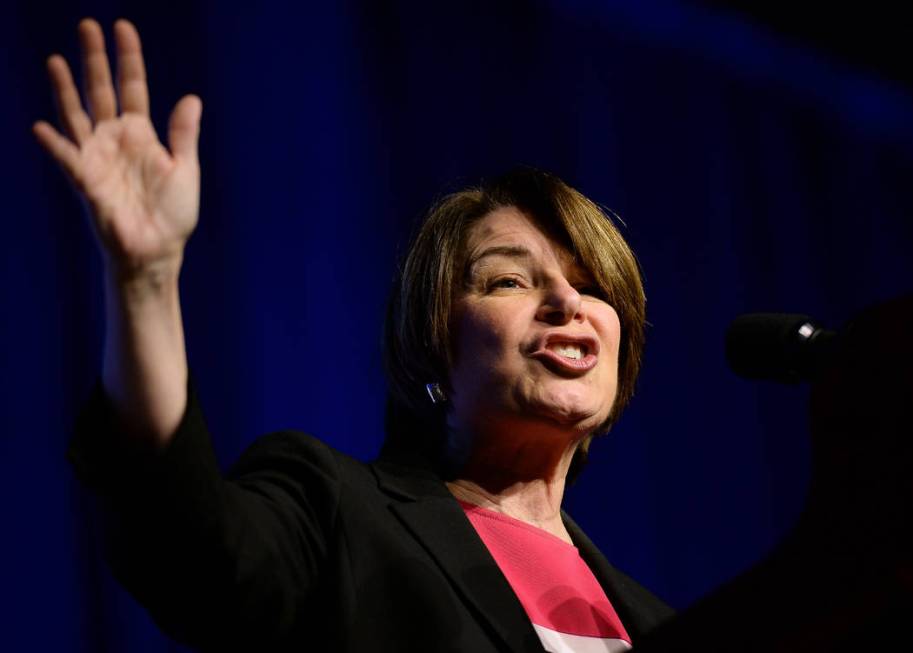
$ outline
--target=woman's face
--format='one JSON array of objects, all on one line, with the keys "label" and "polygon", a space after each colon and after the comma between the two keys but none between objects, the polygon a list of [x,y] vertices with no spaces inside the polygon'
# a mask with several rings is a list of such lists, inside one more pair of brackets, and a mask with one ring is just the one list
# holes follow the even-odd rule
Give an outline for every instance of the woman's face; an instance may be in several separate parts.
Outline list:
[{"label": "woman's face", "polygon": [[522,424],[555,427],[581,435],[593,431],[607,419],[616,395],[620,324],[614,308],[604,301],[588,272],[574,262],[571,253],[540,230],[525,214],[513,207],[503,207],[485,216],[471,228],[468,240],[469,282],[455,304],[453,314],[454,361],[450,376],[451,400],[448,422],[451,428],[476,433],[493,428],[518,433]]}]

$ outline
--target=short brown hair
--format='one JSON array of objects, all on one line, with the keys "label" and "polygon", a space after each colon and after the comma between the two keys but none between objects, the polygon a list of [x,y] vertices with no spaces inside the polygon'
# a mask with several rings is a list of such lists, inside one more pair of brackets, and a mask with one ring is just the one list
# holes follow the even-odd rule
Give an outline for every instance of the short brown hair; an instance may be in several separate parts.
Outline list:
[{"label": "short brown hair", "polygon": [[[524,212],[567,249],[591,275],[619,316],[621,331],[617,393],[611,413],[599,431],[608,431],[632,396],[639,369],[644,340],[645,299],[639,267],[633,253],[610,218],[609,213],[552,174],[524,167],[474,187],[447,195],[432,207],[414,238],[398,274],[390,299],[384,335],[384,358],[389,390],[387,424],[387,442],[432,451],[443,443],[444,410],[429,400],[425,384],[438,381],[446,389],[452,360],[451,311],[458,293],[462,291],[469,229],[475,222],[500,207],[515,207]],[[589,443],[589,437],[578,450],[584,462]]]}]

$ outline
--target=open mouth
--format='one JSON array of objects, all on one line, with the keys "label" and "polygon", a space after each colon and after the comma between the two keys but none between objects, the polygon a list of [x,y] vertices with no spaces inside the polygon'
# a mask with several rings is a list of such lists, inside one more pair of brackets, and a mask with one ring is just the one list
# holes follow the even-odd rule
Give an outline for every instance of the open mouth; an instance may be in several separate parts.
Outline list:
[{"label": "open mouth", "polygon": [[587,372],[597,365],[598,343],[593,338],[569,336],[565,334],[554,333],[548,335],[532,355],[552,371],[565,376],[578,376]]},{"label": "open mouth", "polygon": [[586,345],[577,343],[568,343],[554,342],[547,345],[547,350],[570,360],[581,360],[588,354],[588,348]]}]

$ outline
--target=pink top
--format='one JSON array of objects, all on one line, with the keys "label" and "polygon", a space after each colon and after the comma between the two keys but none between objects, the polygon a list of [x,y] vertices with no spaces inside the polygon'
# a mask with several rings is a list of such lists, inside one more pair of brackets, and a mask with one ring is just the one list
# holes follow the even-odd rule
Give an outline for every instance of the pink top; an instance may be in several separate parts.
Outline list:
[{"label": "pink top", "polygon": [[576,547],[541,529],[503,514],[461,501],[460,505],[518,597],[547,651],[568,652],[626,651],[631,647],[630,639],[602,588],[580,555]]}]

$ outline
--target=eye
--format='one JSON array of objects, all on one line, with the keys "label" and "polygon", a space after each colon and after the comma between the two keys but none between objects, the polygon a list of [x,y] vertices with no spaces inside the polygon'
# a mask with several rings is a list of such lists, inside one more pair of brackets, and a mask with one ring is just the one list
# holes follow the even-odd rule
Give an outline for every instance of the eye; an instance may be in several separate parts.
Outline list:
[{"label": "eye", "polygon": [[514,289],[521,288],[521,284],[520,280],[514,277],[502,277],[492,281],[489,285],[489,289]]}]

